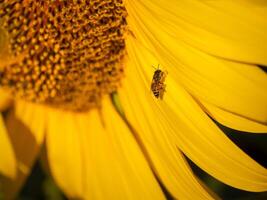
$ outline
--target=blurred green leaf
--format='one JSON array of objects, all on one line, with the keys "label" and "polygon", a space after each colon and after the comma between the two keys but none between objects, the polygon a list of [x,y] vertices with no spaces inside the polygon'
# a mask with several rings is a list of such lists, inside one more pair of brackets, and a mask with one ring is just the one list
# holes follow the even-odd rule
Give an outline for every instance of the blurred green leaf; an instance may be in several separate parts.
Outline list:
[{"label": "blurred green leaf", "polygon": [[46,199],[53,200],[62,200],[64,199],[61,192],[57,186],[55,185],[54,181],[50,178],[46,178],[46,179],[43,184],[43,190],[46,197]]},{"label": "blurred green leaf", "polygon": [[2,193],[0,191],[0,200],[3,200],[4,199]]}]

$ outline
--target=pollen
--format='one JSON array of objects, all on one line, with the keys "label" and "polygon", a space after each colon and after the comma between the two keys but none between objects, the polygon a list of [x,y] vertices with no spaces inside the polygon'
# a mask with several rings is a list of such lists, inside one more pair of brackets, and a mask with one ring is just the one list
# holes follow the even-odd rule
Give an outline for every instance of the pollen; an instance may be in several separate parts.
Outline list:
[{"label": "pollen", "polygon": [[127,13],[123,4],[122,0],[49,0],[45,1],[27,0],[0,0],[0,87],[9,89],[16,98],[20,98],[29,101],[46,104],[73,111],[86,111],[92,108],[101,106],[101,99],[104,95],[109,94],[117,90],[124,73],[124,68],[123,61],[126,54],[124,39],[127,31],[126,17]]}]

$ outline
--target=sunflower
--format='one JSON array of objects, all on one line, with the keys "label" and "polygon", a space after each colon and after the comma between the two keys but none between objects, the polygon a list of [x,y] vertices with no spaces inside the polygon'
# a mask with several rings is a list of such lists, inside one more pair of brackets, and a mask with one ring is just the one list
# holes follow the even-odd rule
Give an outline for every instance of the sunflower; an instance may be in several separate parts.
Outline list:
[{"label": "sunflower", "polygon": [[[163,187],[176,199],[213,199],[217,197],[193,174],[186,157],[215,178],[233,187],[248,191],[258,192],[267,190],[267,170],[238,148],[215,124],[214,120],[233,129],[254,133],[267,133],[267,74],[257,65],[267,66],[267,4],[263,1],[239,1],[155,0],[74,0],[67,1],[0,0],[0,111],[0,161],[1,187],[7,199],[14,197],[23,184],[35,160],[41,158],[46,169],[69,198],[80,199],[165,199]],[[159,83],[166,86],[158,88],[162,94],[162,99],[155,97],[151,91],[151,84],[155,69],[151,66],[158,66],[160,71],[167,77]]]}]

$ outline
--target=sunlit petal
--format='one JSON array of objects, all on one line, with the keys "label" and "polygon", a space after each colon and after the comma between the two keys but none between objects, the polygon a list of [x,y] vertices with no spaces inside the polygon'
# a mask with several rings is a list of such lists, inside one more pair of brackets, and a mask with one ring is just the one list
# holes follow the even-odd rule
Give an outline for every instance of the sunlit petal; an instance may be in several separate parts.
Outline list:
[{"label": "sunlit petal", "polygon": [[240,149],[228,138],[225,135],[203,111],[190,95],[180,87],[173,82],[175,81],[170,79],[166,83],[170,86],[168,92],[170,93],[165,97],[166,104],[163,108],[174,121],[169,120],[173,130],[177,130],[181,134],[173,135],[176,139],[177,144],[187,156],[203,169],[218,179],[234,187],[250,191],[267,191],[267,170],[253,160]]},{"label": "sunlit petal", "polygon": [[[155,58],[142,57],[142,59],[138,59],[135,50],[137,49],[133,49],[132,44],[128,44],[129,61],[127,63],[127,69],[126,73],[128,78],[123,82],[123,88],[119,90],[119,94],[123,107],[125,110],[125,115],[136,130],[144,147],[147,151],[151,163],[155,171],[166,188],[176,199],[211,199],[211,197],[200,184],[194,175],[185,159],[173,140],[170,136],[168,128],[168,117],[163,117],[160,112],[159,108],[153,97],[153,95],[150,89],[150,79],[148,83],[146,75],[143,72],[143,68],[145,68],[153,73],[153,69],[150,64],[156,62]],[[140,54],[144,53],[142,50]]]},{"label": "sunlit petal", "polygon": [[62,189],[70,197],[75,198],[83,196],[83,175],[84,171],[82,157],[81,146],[81,142],[79,138],[80,131],[77,125],[77,121],[78,115],[73,114],[66,112],[58,111],[51,109],[48,113],[47,131],[46,140],[46,144],[48,160],[53,177]]},{"label": "sunlit petal", "polygon": [[56,180],[65,192],[72,197],[82,197],[92,199],[164,199],[162,192],[154,177],[139,148],[133,138],[129,130],[113,108],[109,100],[105,100],[103,107],[100,111],[93,110],[86,114],[76,115],[64,113],[64,115],[51,115],[48,132],[47,143],[48,155],[49,163],[51,163],[51,170]]},{"label": "sunlit petal", "polygon": [[155,39],[160,43],[164,43],[167,48],[174,38],[183,43],[187,44],[209,54],[237,61],[267,65],[267,59],[266,55],[267,49],[266,45],[267,41],[266,31],[267,29],[267,8],[266,3],[262,3],[250,1],[206,1],[184,0],[179,1],[173,0],[167,1],[157,1],[153,0],[141,1],[133,1],[127,0],[126,5],[129,15],[128,21],[136,36],[139,39],[146,37],[149,46],[157,51],[158,44],[151,40]]},{"label": "sunlit petal", "polygon": [[[149,27],[145,22],[139,20],[138,22],[140,26],[137,31],[142,37],[138,40],[145,46],[149,47],[149,43],[153,44],[155,48],[149,48],[156,56],[163,69],[168,70],[169,74],[176,76],[175,80],[197,98],[202,99],[223,109],[254,121],[265,124],[267,123],[267,93],[265,92],[267,87],[267,74],[256,66],[255,65],[243,64],[237,62],[229,61],[210,55],[191,46],[181,41],[180,38],[172,36],[164,32],[157,31],[157,29],[153,26]],[[135,17],[130,17],[130,22],[133,18]]]},{"label": "sunlit petal", "polygon": [[[226,137],[214,123],[204,112],[199,105],[176,81],[177,77],[169,73],[166,79],[166,92],[162,101],[155,99],[151,93],[149,88],[153,73],[150,66],[156,62],[156,58],[149,52],[144,49],[129,39],[128,43],[130,55],[134,53],[137,60],[136,69],[143,83],[143,87],[141,86],[132,88],[138,88],[138,94],[143,92],[146,97],[146,101],[142,101],[142,105],[147,101],[151,106],[154,113],[159,109],[157,116],[162,121],[165,117],[165,132],[168,133],[169,140],[176,144],[183,152],[199,166],[218,179],[228,184],[241,189],[252,191],[265,191],[267,188],[267,171],[238,148],[231,140]],[[150,124],[157,124],[158,120],[152,119]],[[152,104],[157,104],[158,108],[154,108]],[[133,49],[131,53],[131,48]]]},{"label": "sunlit petal", "polygon": [[240,131],[250,132],[257,133],[267,133],[267,125],[262,124],[245,118],[241,116],[239,116],[233,113],[228,112],[218,107],[208,103],[204,103],[202,100],[202,104],[203,104],[205,108],[207,113],[213,118],[217,121],[221,123],[228,127],[230,127]]},{"label": "sunlit petal", "polygon": [[267,93],[265,92],[267,85],[267,74],[253,65],[242,64],[224,60],[207,54],[185,43],[181,42],[180,38],[171,36],[164,32],[162,33],[153,26],[148,28],[146,24],[141,24],[144,22],[138,21],[142,26],[138,30],[142,37],[140,41],[145,45],[151,42],[155,45],[154,52],[163,68],[168,70],[169,73],[176,76],[175,80],[194,95],[198,98],[201,98],[215,105],[231,112],[262,123],[267,123]]}]

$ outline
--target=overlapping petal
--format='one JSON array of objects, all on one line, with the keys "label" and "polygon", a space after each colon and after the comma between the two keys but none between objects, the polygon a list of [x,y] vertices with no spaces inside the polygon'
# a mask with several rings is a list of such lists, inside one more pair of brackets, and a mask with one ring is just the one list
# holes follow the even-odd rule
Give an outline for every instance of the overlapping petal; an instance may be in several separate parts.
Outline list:
[{"label": "overlapping petal", "polygon": [[10,140],[10,144],[11,144],[15,154],[16,164],[17,162],[16,169],[17,173],[15,178],[13,179],[6,178],[2,180],[2,183],[4,191],[4,195],[6,199],[13,199],[23,184],[25,180],[31,171],[32,166],[34,163],[40,150],[43,141],[44,133],[44,115],[43,110],[38,107],[31,104],[26,103],[22,102],[18,102],[15,110],[10,110],[7,114],[5,122]]},{"label": "overlapping petal", "polygon": [[[156,127],[153,136],[154,141],[157,136],[160,141],[160,134],[162,139],[168,138],[169,144],[165,146],[177,145],[179,149],[183,151],[187,156],[203,169],[218,179],[234,187],[251,191],[263,191],[267,190],[267,170],[262,167],[243,152],[229,139],[228,139],[204,112],[199,105],[181,85],[177,84],[177,77],[169,72],[166,81],[167,87],[163,102],[154,98],[150,91],[150,86],[153,70],[150,66],[156,62],[156,57],[132,39],[129,39],[127,44],[130,60],[133,56],[136,60],[135,71],[133,69],[129,74],[139,80],[134,82],[142,82],[138,87],[131,85],[132,90],[136,90],[136,96],[140,102],[135,109],[142,105],[145,110],[143,114],[152,112],[157,114],[151,115],[146,119],[151,126]],[[134,120],[138,121],[146,120],[140,115]],[[129,111],[125,114],[130,113],[130,119],[134,117]],[[141,129],[138,123],[136,127]],[[149,132],[148,129],[141,132]],[[150,116],[158,116],[153,118]],[[123,95],[121,98],[124,99]]]},{"label": "overlapping petal", "polygon": [[[157,16],[148,6],[153,3],[151,0],[149,5],[138,2],[128,2],[129,14],[129,22],[133,30],[135,36],[142,44],[156,55],[158,62],[162,64],[162,68],[168,70],[169,74],[173,74],[177,83],[182,85],[186,89],[196,98],[207,102],[236,115],[261,124],[267,124],[267,95],[266,91],[267,85],[267,74],[254,65],[245,64],[228,60],[211,55],[211,53],[200,50],[193,45],[183,40],[185,36],[178,36],[168,29],[168,24],[161,23],[161,17]],[[258,50],[256,52],[251,46],[247,46],[251,48],[249,52],[256,55],[264,54],[265,56],[267,51],[257,46]],[[247,40],[253,42],[259,39],[263,40],[266,36],[251,33],[252,36]],[[189,7],[183,0],[181,4],[170,1],[175,5],[167,7],[170,9],[174,7]],[[202,9],[201,13],[195,12],[189,12],[194,17],[209,16],[209,10],[205,16]],[[192,5],[199,4],[200,8],[205,7],[211,8],[207,5],[198,1],[190,2]],[[242,45],[234,45],[241,50],[239,54],[243,54]],[[185,12],[177,13],[180,17],[184,17]],[[264,26],[259,25],[255,27],[264,30]],[[231,123],[236,128],[241,128],[238,124]],[[233,45],[225,42],[231,49]],[[198,32],[191,32],[198,36]],[[260,21],[261,17],[255,17]],[[141,12],[137,12],[137,9],[141,10]],[[174,29],[178,29],[174,24]],[[206,27],[208,32],[210,27]],[[217,44],[220,48],[223,46]],[[259,12],[259,15],[264,13]],[[237,22],[236,26],[240,25]]]},{"label": "overlapping petal", "polygon": [[[184,0],[179,1],[171,0],[167,2],[162,0],[158,1],[153,0],[141,1],[133,1],[127,0],[126,5],[129,15],[129,23],[138,38],[141,39],[145,35],[140,32],[144,29],[141,24],[145,25],[147,30],[152,31],[151,35],[156,39],[163,33],[176,38],[185,43],[207,53],[215,56],[246,63],[254,63],[267,65],[267,59],[266,55],[267,49],[266,45],[267,41],[266,30],[267,32],[267,8],[266,3],[260,3],[257,1],[244,1],[240,0],[236,1],[206,1]],[[157,45],[152,43],[149,45],[157,50]],[[169,40],[160,40],[168,46]]]},{"label": "overlapping petal", "polygon": [[228,127],[233,128],[237,130],[242,131],[256,133],[267,133],[267,125],[262,124],[232,113],[226,111],[218,107],[208,103],[202,101],[201,103],[203,104],[205,110],[212,118]]},{"label": "overlapping petal", "polygon": [[11,105],[12,101],[12,99],[8,93],[1,88],[0,89],[0,112],[5,110]]},{"label": "overlapping petal", "polygon": [[77,114],[65,113],[49,114],[50,118],[48,126],[47,142],[48,158],[53,176],[66,194],[73,198],[102,199],[164,199],[162,192],[145,159],[144,156],[139,148],[126,125],[118,115],[112,106],[110,100],[105,100],[101,111],[93,110],[86,114]]},{"label": "overlapping petal", "polygon": [[48,108],[45,106],[27,102],[23,101],[17,100],[14,107],[15,107],[15,116],[17,116],[22,123],[29,129],[32,136],[36,142],[37,145],[39,146],[43,144],[44,136],[46,127],[47,111]]},{"label": "overlapping petal", "polygon": [[[14,181],[5,177],[3,186],[9,199],[18,191],[28,174],[43,142],[45,129],[47,132],[46,145],[51,172],[56,181],[68,196],[74,198],[105,199],[165,199],[152,170],[172,195],[179,199],[212,199],[212,195],[203,187],[188,165],[183,153],[203,169],[218,179],[234,187],[251,191],[267,191],[267,171],[243,152],[228,139],[204,112],[225,125],[240,130],[252,132],[266,132],[267,116],[267,75],[256,66],[256,64],[267,65],[267,35],[267,4],[259,1],[216,1],[172,0],[168,1],[140,0],[133,1],[127,0],[126,5],[129,15],[128,22],[135,39],[129,37],[127,43],[129,57],[124,85],[119,92],[127,118],[133,127],[129,128],[116,112],[109,101],[105,99],[102,108],[85,114],[76,114],[38,106],[20,101],[16,102],[16,109],[8,112],[5,125],[0,114],[0,148],[6,155],[0,155],[0,173],[12,177],[18,171]],[[155,99],[149,90],[154,69],[150,65],[162,64],[163,70],[168,70],[167,90],[163,101]],[[0,111],[4,110],[10,105],[11,99],[7,96],[3,96],[0,90]],[[5,35],[0,29],[0,47],[7,45],[1,39]]]},{"label": "overlapping petal", "polygon": [[[168,124],[169,116],[162,116],[159,108],[150,90],[150,81],[143,71],[144,67],[152,73],[150,78],[152,78],[153,72],[151,65],[157,62],[155,58],[142,57],[141,59],[137,58],[136,51],[140,51],[138,47],[136,49],[132,47],[133,43],[127,43],[129,58],[127,65],[127,69],[126,73],[127,77],[123,83],[123,88],[118,92],[127,118],[136,130],[139,137],[150,158],[150,161],[153,166],[153,168],[168,191],[177,199],[211,199],[211,197],[205,189],[201,185],[191,170],[187,162],[170,135],[168,128]],[[141,49],[140,54],[145,52]],[[148,67],[144,66],[148,63]]]},{"label": "overlapping petal", "polygon": [[242,151],[228,138],[225,135],[203,111],[190,95],[184,91],[180,87],[170,80],[169,85],[169,95],[165,97],[167,106],[164,108],[173,119],[180,119],[179,126],[177,120],[173,122],[169,121],[173,130],[179,129],[180,134],[177,135],[176,140],[177,144],[187,156],[203,169],[218,179],[234,187],[250,191],[267,191],[267,170],[261,166]]},{"label": "overlapping petal", "polygon": [[16,163],[15,156],[12,145],[11,144],[8,133],[5,126],[3,118],[1,112],[0,114],[0,174],[6,176],[10,178],[14,178],[16,175]]}]

